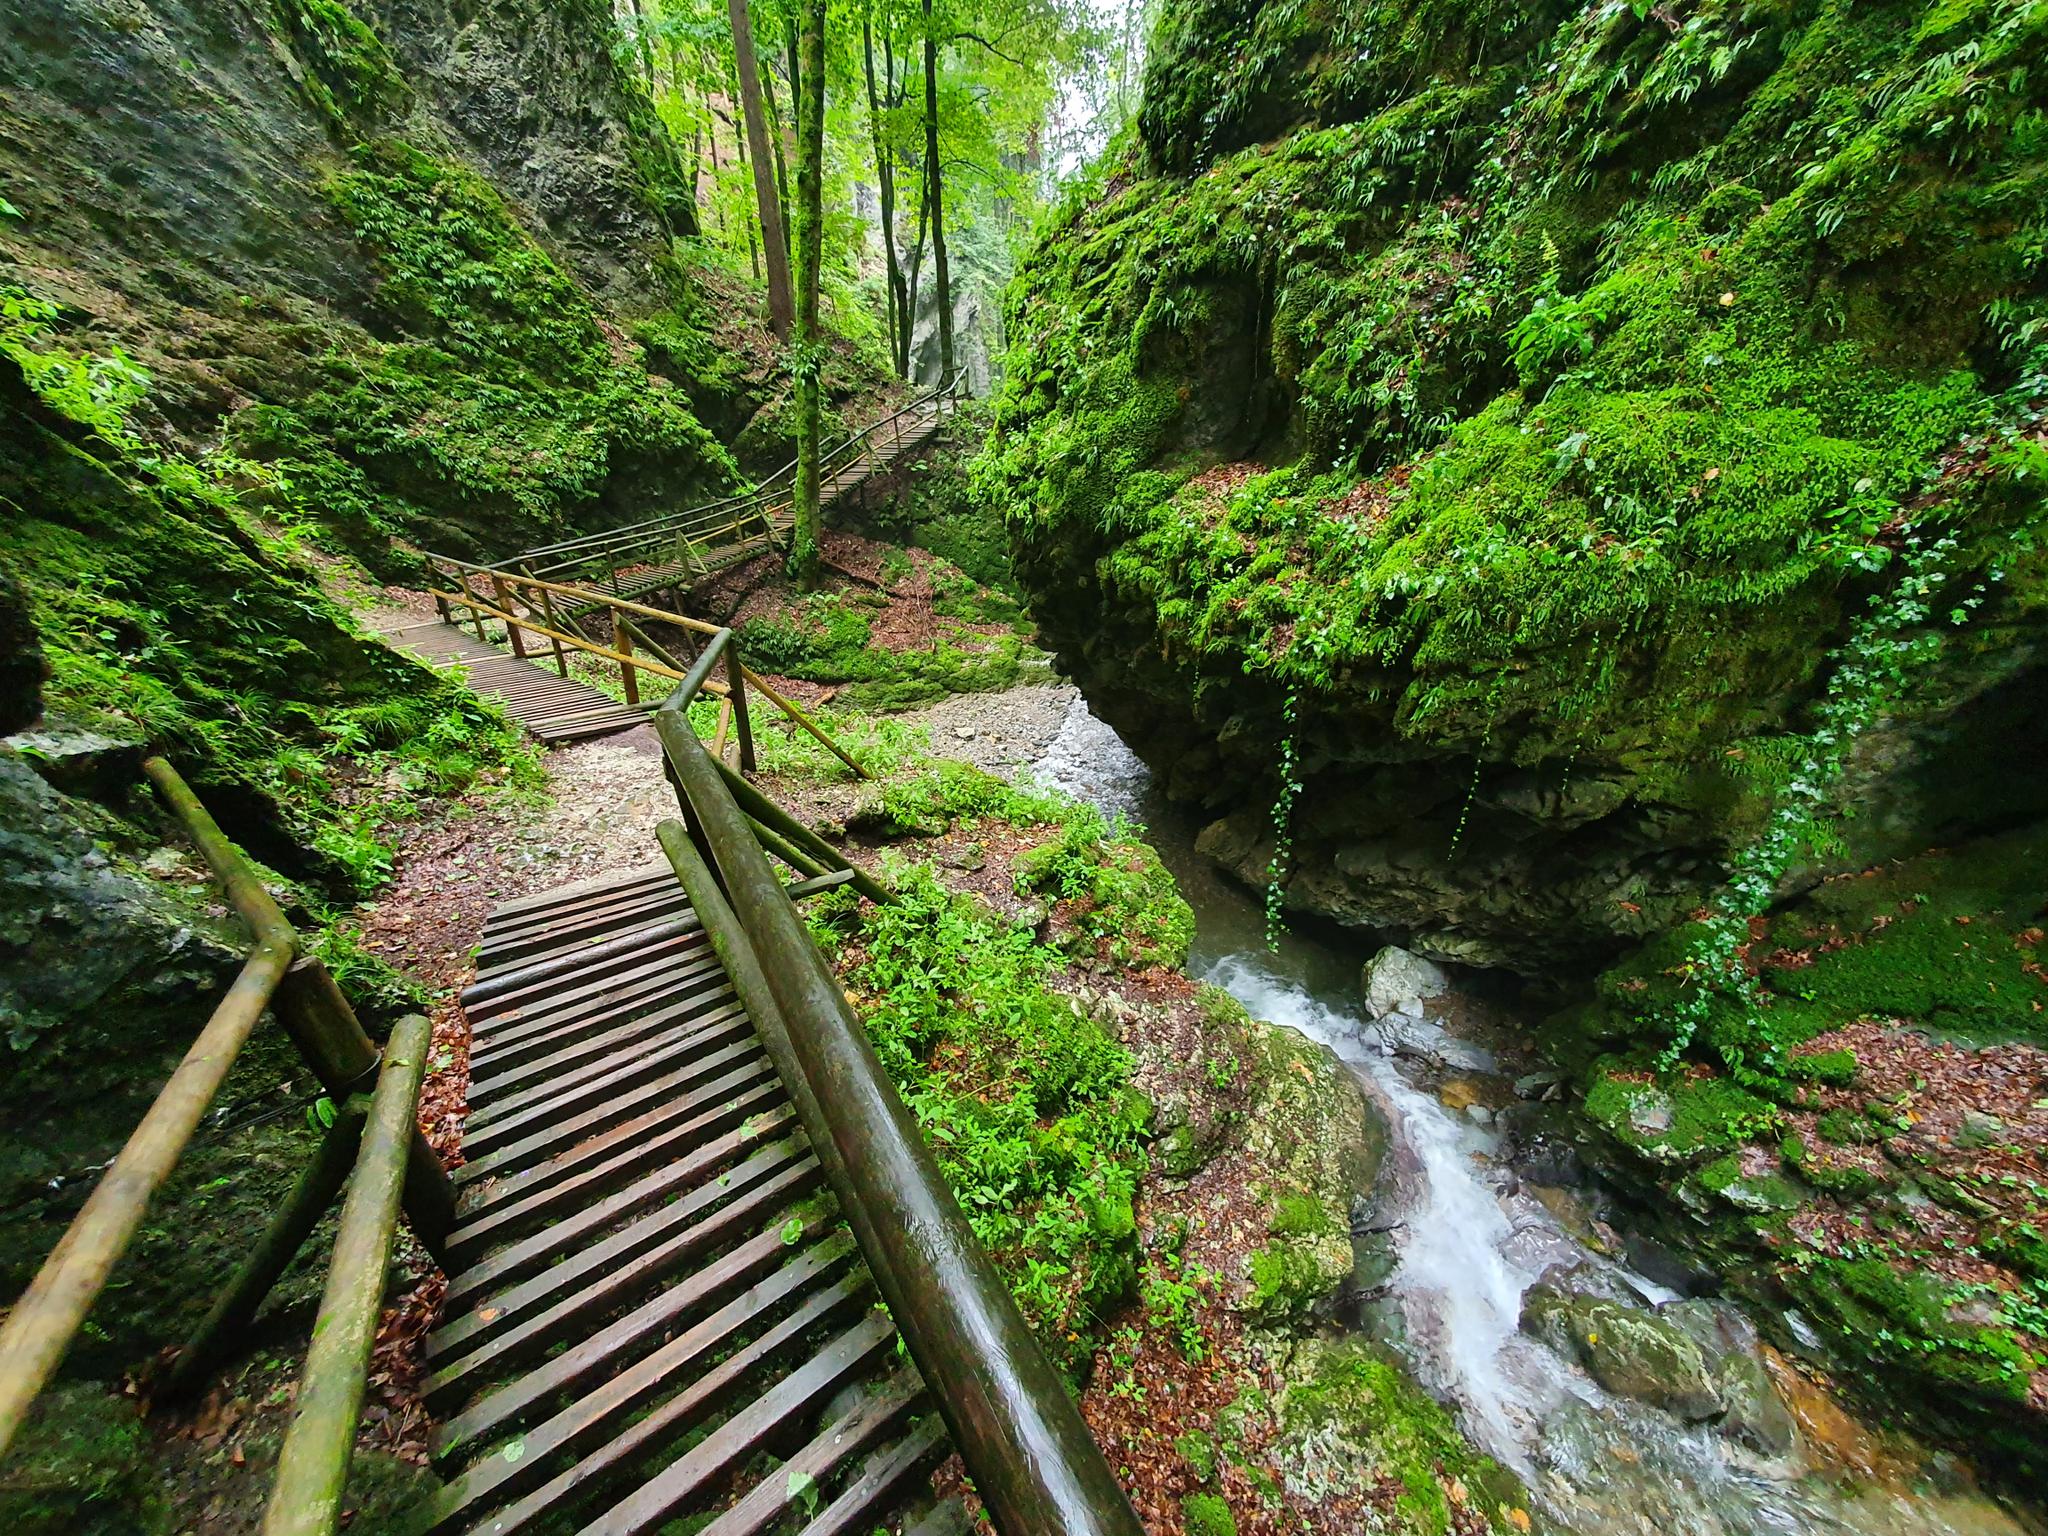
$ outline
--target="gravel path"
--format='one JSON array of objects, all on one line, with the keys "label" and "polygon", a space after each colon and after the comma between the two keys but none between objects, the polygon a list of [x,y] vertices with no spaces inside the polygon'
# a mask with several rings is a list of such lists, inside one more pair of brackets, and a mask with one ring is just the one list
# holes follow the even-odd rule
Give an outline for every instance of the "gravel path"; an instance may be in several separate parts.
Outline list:
[{"label": "gravel path", "polygon": [[1071,704],[1080,697],[1078,688],[1069,683],[1028,684],[998,692],[953,695],[927,708],[904,713],[894,718],[929,729],[932,755],[965,761],[1006,778],[1039,759],[1060,730]]}]

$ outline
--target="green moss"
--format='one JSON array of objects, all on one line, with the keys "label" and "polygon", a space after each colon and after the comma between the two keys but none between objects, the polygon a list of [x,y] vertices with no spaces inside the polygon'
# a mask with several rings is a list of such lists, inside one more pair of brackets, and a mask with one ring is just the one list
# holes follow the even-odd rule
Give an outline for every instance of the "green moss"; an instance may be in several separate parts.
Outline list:
[{"label": "green moss", "polygon": [[1299,1347],[1280,1403],[1283,1438],[1277,1452],[1285,1466],[1293,1443],[1320,1442],[1324,1452],[1293,1470],[1312,1495],[1343,1494],[1392,1484],[1397,1490],[1393,1514],[1398,1529],[1435,1536],[1463,1527],[1449,1485],[1463,1483],[1466,1499],[1499,1529],[1508,1527],[1512,1510],[1526,1511],[1526,1499],[1510,1473],[1471,1449],[1448,1414],[1361,1339]]},{"label": "green moss", "polygon": [[1207,1433],[1198,1429],[1192,1429],[1176,1437],[1173,1446],[1199,1482],[1207,1483],[1214,1478],[1218,1469],[1218,1452],[1215,1440]]},{"label": "green moss", "polygon": [[[1674,28],[1616,9],[1205,1],[1168,17],[1150,61],[1141,132],[1080,181],[1021,268],[1005,309],[1011,348],[979,472],[983,497],[1008,505],[1018,572],[1051,643],[1177,710],[1229,769],[1219,793],[1265,793],[1281,684],[1297,690],[1300,738],[1329,749],[1332,776],[1394,757],[1618,784],[1666,845],[1724,851],[1755,831],[1788,765],[1783,736],[1817,686],[1820,661],[1884,576],[1901,519],[1957,533],[1962,581],[1996,569],[1994,603],[2027,624],[2043,610],[2042,511],[2021,442],[2048,371],[2037,188],[2044,136],[2022,79],[2041,50],[2040,17],[2023,4],[1741,7],[1715,0]],[[1999,636],[1933,625],[1924,638],[1955,672],[1996,676],[2016,665]],[[1954,695],[1932,690],[1903,713],[1950,708]],[[1240,461],[1250,478],[1204,475],[1220,461]]]},{"label": "green moss", "polygon": [[133,1401],[90,1385],[57,1384],[41,1394],[0,1475],[0,1524],[17,1536],[154,1536],[172,1529],[169,1504],[149,1464],[149,1437]]},{"label": "green moss", "polygon": [[1237,1536],[1238,1526],[1229,1506],[1221,1497],[1208,1493],[1195,1493],[1184,1498],[1181,1503],[1182,1520],[1188,1536]]},{"label": "green moss", "polygon": [[[378,300],[415,339],[326,355],[298,414],[375,485],[385,522],[460,548],[500,553],[516,538],[568,530],[603,503],[614,517],[671,507],[677,497],[725,487],[737,476],[730,457],[698,422],[682,392],[616,355],[595,306],[573,278],[529,235],[497,192],[477,175],[399,140],[379,139],[354,148],[351,167],[330,179],[326,195],[358,235],[379,276]],[[617,501],[623,470],[632,470],[645,505]]]},{"label": "green moss", "polygon": [[[1956,1322],[1950,1308],[1963,1299],[1930,1275],[1897,1269],[1881,1258],[1842,1259],[1818,1257],[1787,1278],[1803,1310],[1846,1348],[1881,1360],[1903,1377],[1982,1410],[1998,1403],[2025,1403],[2033,1360],[2007,1327]],[[1988,1445],[2004,1445],[2028,1433],[2017,1419],[1999,1431],[1995,1419],[1987,1422]]]},{"label": "green moss", "polygon": [[271,17],[301,62],[295,80],[310,101],[339,129],[358,127],[399,113],[409,102],[411,94],[381,39],[341,0],[271,0]]}]

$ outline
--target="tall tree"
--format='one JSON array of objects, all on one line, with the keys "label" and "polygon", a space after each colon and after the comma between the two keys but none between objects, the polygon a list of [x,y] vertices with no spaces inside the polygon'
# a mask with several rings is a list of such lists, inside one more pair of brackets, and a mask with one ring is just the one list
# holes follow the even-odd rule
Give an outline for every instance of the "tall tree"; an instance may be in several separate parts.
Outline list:
[{"label": "tall tree", "polygon": [[877,93],[871,1],[863,7],[862,22],[863,57],[870,127],[876,171],[880,221],[886,273],[885,304],[887,330],[899,374],[905,370],[904,349],[898,342],[907,287],[897,251],[895,213],[895,161],[887,145],[883,126],[882,105],[894,87],[893,54],[888,60],[888,77],[882,95]]},{"label": "tall tree", "polygon": [[788,260],[788,244],[784,235],[781,210],[771,157],[768,129],[762,103],[759,72],[753,42],[748,0],[728,0],[739,90],[761,229],[771,325],[778,339],[789,340],[794,311]]},{"label": "tall tree", "polygon": [[950,377],[954,369],[952,311],[947,251],[944,229],[944,185],[939,146],[939,104],[937,86],[937,39],[933,13],[933,0],[923,0],[924,30],[923,34],[925,153],[928,187],[926,201],[929,209],[942,380]]},{"label": "tall tree", "polygon": [[795,93],[798,131],[795,242],[797,297],[795,363],[798,445],[794,508],[795,527],[789,561],[793,576],[806,588],[816,583],[820,556],[820,460],[821,377],[824,352],[820,336],[820,293],[823,229],[822,185],[825,102],[825,32],[828,0],[803,0],[800,34],[801,62]]}]

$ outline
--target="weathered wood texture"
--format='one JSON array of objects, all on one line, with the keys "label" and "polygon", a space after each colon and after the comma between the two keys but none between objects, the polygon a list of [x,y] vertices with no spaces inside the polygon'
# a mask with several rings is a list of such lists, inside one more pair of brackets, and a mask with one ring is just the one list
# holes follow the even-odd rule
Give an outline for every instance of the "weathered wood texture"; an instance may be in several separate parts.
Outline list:
[{"label": "weathered wood texture", "polygon": [[666,868],[631,871],[500,907],[484,930],[476,983],[464,996],[472,1027],[472,1085],[446,1314],[428,1344],[427,1400],[444,1422],[435,1457],[447,1484],[434,1510],[434,1531],[637,1533],[693,1516],[722,1531],[871,1531],[929,1488],[927,1474],[951,1449],[944,1427],[906,1362],[773,1065],[675,876]]},{"label": "weathered wood texture", "polygon": [[646,710],[617,702],[584,682],[557,675],[447,624],[429,621],[386,632],[387,642],[439,666],[458,661],[465,667],[468,685],[476,692],[498,700],[509,714],[539,740],[550,743],[613,734],[646,723]]}]

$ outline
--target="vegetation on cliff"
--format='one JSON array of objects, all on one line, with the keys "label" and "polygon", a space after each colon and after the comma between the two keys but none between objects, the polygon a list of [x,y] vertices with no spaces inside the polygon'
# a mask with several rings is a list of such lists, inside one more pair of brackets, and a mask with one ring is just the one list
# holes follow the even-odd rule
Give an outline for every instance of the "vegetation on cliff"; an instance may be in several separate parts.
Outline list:
[{"label": "vegetation on cliff", "polygon": [[[1945,772],[2003,684],[2031,670],[2041,608],[2048,278],[2039,190],[2048,144],[2039,79],[2048,13],[2033,3],[1529,8],[1231,3],[1173,12],[1153,57],[1139,133],[1071,193],[1011,291],[1011,353],[983,484],[1010,504],[1021,575],[1050,637],[1142,749],[1180,764],[1179,791],[1216,807],[1272,793],[1283,696],[1298,687],[1305,773],[1346,798],[1391,801],[1429,833],[1402,839],[1325,807],[1318,840],[1355,853],[1350,872],[1311,869],[1292,901],[1424,936],[1445,952],[1537,963],[1668,924],[1699,900],[1714,857],[1761,827],[1828,651],[1911,537],[1955,537],[1954,593],[1989,578],[1986,616],[1942,641],[1932,686],[1905,701],[1904,720],[1947,719],[1951,740],[1909,753]],[[1553,940],[1531,944],[1483,888],[1503,859],[1534,847],[1528,882]],[[2038,802],[1996,789],[1960,817],[1980,823]],[[1907,839],[1959,809],[1926,807]]]}]

